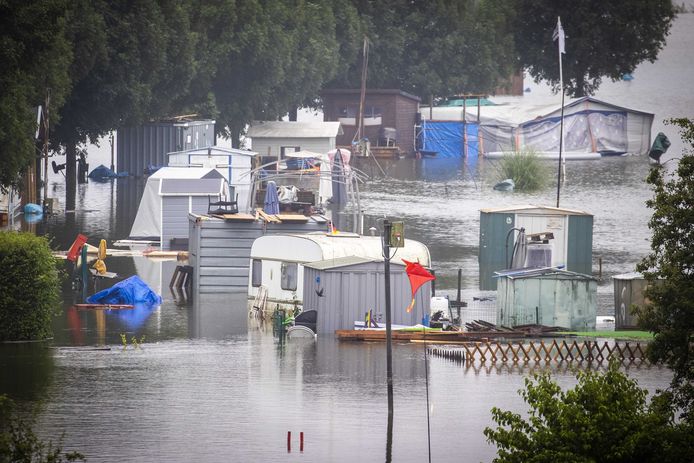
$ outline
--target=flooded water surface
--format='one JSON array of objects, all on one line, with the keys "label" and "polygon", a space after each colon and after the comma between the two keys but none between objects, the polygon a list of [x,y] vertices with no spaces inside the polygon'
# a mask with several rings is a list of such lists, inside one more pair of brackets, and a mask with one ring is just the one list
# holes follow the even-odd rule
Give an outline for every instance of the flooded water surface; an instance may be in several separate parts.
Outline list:
[{"label": "flooded water surface", "polygon": [[[393,349],[395,406],[392,441],[387,438],[386,347],[379,343],[347,343],[323,333],[314,341],[277,339],[269,326],[248,325],[246,294],[193,295],[185,300],[167,287],[177,262],[134,257],[108,257],[107,268],[123,277],[137,274],[164,298],[160,308],[117,312],[79,311],[71,307],[76,298],[67,281],[63,289],[64,306],[54,321],[54,338],[49,344],[0,346],[0,391],[16,399],[24,409],[37,408],[37,433],[55,440],[63,435],[65,448],[80,451],[92,462],[189,461],[238,461],[385,462],[390,447],[392,462],[427,461],[430,444],[432,461],[491,461],[496,452],[481,433],[491,423],[491,407],[527,411],[517,392],[535,366],[464,365],[433,357],[426,364],[423,344],[395,344]],[[437,294],[455,296],[458,269],[462,270],[462,296],[468,302],[478,295],[479,210],[483,208],[556,204],[556,166],[552,166],[549,186],[537,194],[496,192],[490,187],[499,180],[498,164],[483,160],[407,159],[377,165],[362,161],[361,168],[374,174],[384,169],[388,176],[377,175],[361,187],[366,228],[380,229],[383,217],[405,221],[405,236],[428,244],[437,276]],[[567,180],[560,193],[560,206],[594,214],[593,273],[599,279],[598,314],[613,314],[612,275],[628,272],[649,252],[650,231],[647,224],[651,214],[644,202],[652,195],[645,179],[650,166],[643,156],[566,163]],[[688,81],[694,56],[694,14],[680,15],[659,63],[639,66],[631,82],[607,83],[596,96],[603,100],[655,113],[654,134],[665,129],[674,146],[664,159],[677,158],[682,147],[675,129],[662,123],[668,117],[691,116],[694,92]],[[111,242],[128,236],[144,180],[131,178],[80,185],[74,213],[56,215],[29,228],[51,237],[56,248],[67,249],[79,232]],[[670,374],[665,368],[631,365],[626,371],[650,392],[667,385]],[[570,367],[556,364],[547,367],[564,387],[575,383]],[[49,183],[49,196],[64,198],[64,182],[57,176]],[[110,163],[97,151],[89,156],[92,166]],[[543,98],[541,87],[533,86],[527,98]],[[351,227],[351,214],[344,215],[345,229]]]}]

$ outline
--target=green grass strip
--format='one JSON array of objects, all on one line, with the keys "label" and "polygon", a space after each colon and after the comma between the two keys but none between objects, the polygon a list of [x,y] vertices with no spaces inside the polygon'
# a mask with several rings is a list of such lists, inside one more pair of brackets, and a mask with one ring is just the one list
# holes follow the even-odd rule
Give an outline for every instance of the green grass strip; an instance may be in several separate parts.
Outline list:
[{"label": "green grass strip", "polygon": [[565,332],[561,333],[583,337],[594,337],[616,339],[640,339],[649,340],[653,338],[653,334],[645,331],[607,331]]}]

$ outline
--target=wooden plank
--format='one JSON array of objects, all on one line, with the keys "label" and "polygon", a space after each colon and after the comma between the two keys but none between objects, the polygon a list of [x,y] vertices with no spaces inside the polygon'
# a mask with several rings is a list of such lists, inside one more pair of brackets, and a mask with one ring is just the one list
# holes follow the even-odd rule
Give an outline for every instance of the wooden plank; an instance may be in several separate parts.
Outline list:
[{"label": "wooden plank", "polygon": [[73,306],[79,310],[122,310],[133,309],[135,305],[125,304],[75,304]]},{"label": "wooden plank", "polygon": [[237,213],[235,214],[213,214],[213,216],[223,219],[226,221],[233,221],[250,222],[255,221],[255,216],[250,214],[242,213]]},{"label": "wooden plank", "polygon": [[280,220],[280,221],[285,222],[308,222],[308,217],[298,214],[278,214],[274,216]]}]

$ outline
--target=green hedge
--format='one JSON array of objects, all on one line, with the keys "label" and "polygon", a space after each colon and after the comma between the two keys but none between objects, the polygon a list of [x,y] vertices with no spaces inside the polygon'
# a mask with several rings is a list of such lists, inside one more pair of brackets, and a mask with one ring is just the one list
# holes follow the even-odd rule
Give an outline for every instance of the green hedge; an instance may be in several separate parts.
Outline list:
[{"label": "green hedge", "polygon": [[7,232],[0,232],[0,341],[18,341],[46,339],[52,335],[51,326],[51,319],[60,302],[60,287],[56,262],[47,240],[29,233]]}]

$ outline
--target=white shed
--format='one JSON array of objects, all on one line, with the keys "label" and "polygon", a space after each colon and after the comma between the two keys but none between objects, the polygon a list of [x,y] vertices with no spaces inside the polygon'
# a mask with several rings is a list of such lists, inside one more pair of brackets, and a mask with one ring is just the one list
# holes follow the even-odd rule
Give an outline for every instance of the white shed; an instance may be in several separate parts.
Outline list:
[{"label": "white shed", "polygon": [[171,249],[174,239],[183,242],[188,242],[188,213],[207,214],[210,198],[216,201],[220,197],[229,197],[228,181],[216,169],[197,167],[163,167],[148,178],[130,234],[130,239],[151,239],[159,242],[163,251]]},{"label": "white shed", "polygon": [[168,165],[174,167],[203,167],[216,169],[225,177],[229,184],[232,195],[238,195],[238,204],[240,212],[249,212],[242,209],[250,204],[251,177],[249,173],[253,167],[253,161],[258,153],[252,151],[214,146],[211,147],[168,153]]},{"label": "white shed", "polygon": [[251,123],[246,136],[252,140],[252,149],[262,156],[282,159],[286,158],[286,153],[298,151],[310,151],[324,154],[331,150],[336,148],[336,137],[343,133],[340,122],[306,121],[259,121]]},{"label": "white shed", "polygon": [[[352,233],[316,233],[263,236],[254,241],[251,249],[248,293],[250,299],[254,299],[262,286],[267,292],[268,307],[274,308],[276,304],[294,306],[303,305],[304,274],[304,263],[327,261],[345,257],[357,257],[383,262],[381,236],[364,236]],[[425,267],[432,266],[429,251],[425,244],[406,238],[404,248],[391,248],[392,263],[402,263],[402,259],[418,262]]]}]

